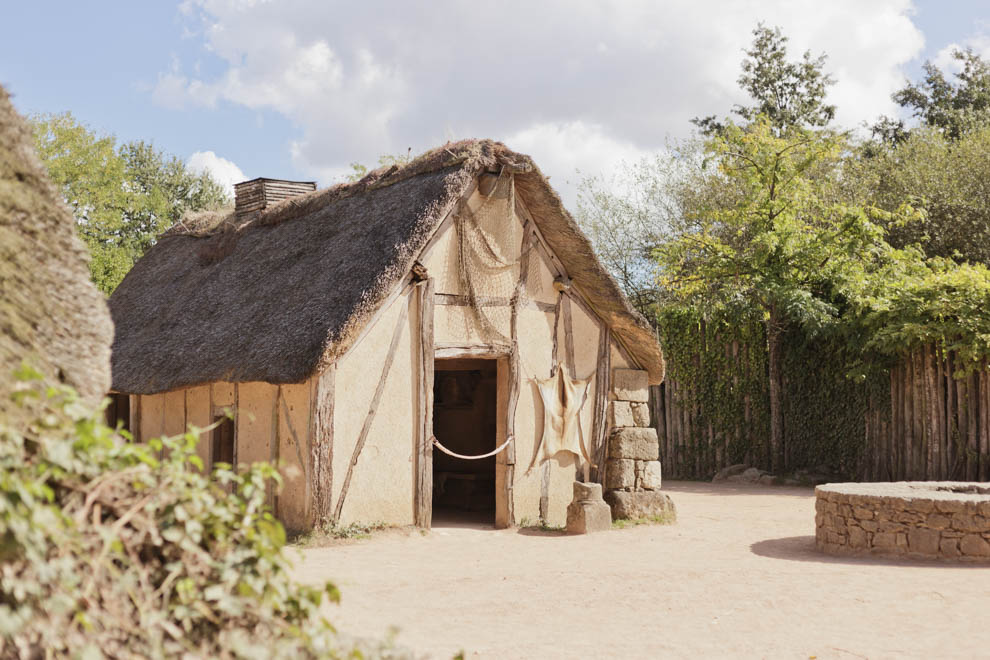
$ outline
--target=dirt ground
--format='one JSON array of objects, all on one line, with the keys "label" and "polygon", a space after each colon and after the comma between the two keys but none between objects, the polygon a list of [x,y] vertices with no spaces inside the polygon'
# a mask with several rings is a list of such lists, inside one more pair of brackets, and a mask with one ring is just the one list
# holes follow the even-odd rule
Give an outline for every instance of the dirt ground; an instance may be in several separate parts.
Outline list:
[{"label": "dirt ground", "polygon": [[495,530],[476,527],[436,527],[429,534],[389,532],[351,544],[305,550],[296,571],[302,580],[334,580],[342,592],[342,603],[326,612],[339,628],[355,635],[381,637],[392,626],[399,628],[398,644],[435,657],[448,657],[463,649],[468,658],[680,657],[863,658],[969,658],[990,656],[990,566],[828,557],[816,552],[813,539],[814,499],[810,489],[667,482],[664,487],[676,503],[680,520],[672,526],[640,526],[594,535],[573,537],[527,530]]}]

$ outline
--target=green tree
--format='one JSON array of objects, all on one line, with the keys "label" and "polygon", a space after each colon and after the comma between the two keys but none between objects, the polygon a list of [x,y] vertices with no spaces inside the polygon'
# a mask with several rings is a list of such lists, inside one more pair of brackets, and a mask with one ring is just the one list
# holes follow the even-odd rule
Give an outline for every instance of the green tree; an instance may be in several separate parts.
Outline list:
[{"label": "green tree", "polygon": [[217,208],[230,202],[221,186],[208,175],[193,173],[177,158],[159,151],[151,144],[139,141],[118,146],[113,136],[98,134],[78,121],[69,113],[32,117],[36,148],[54,184],[62,190],[64,198],[75,216],[79,233],[91,253],[90,271],[94,283],[105,293],[111,293],[135,262],[150,246],[158,235],[177,221],[188,211]]},{"label": "green tree", "polygon": [[[961,64],[960,72],[954,74],[955,80],[949,79],[944,72],[931,62],[925,62],[923,81],[908,84],[893,94],[893,100],[908,110],[926,126],[936,128],[952,139],[959,139],[971,126],[990,120],[990,64],[970,49],[956,50],[952,53],[953,59]],[[874,127],[874,134],[882,138],[898,141],[907,137],[903,122],[884,117]]]},{"label": "green tree", "polygon": [[[765,116],[778,135],[794,127],[824,127],[834,118],[836,106],[825,103],[828,87],[836,81],[824,71],[826,59],[824,53],[815,58],[807,50],[800,61],[787,61],[787,39],[779,27],[770,28],[760,23],[753,31],[754,39],[742,62],[742,73],[736,82],[755,101],[751,106],[737,105],[731,111],[748,122],[753,121],[759,116]],[[705,135],[717,134],[727,126],[712,115],[707,117],[692,119]]]},{"label": "green tree", "polygon": [[847,297],[865,298],[873,272],[895,257],[877,221],[884,213],[850,205],[837,198],[831,181],[839,175],[846,140],[835,134],[794,129],[781,137],[771,119],[759,117],[745,128],[729,123],[707,145],[710,162],[738,194],[731,205],[719,201],[693,209],[676,235],[658,247],[662,291],[668,302],[705,306],[740,304],[763,314],[768,344],[771,470],[784,468],[782,337],[786,327],[795,323],[812,335],[837,324]]},{"label": "green tree", "polygon": [[894,210],[906,200],[925,213],[921,222],[889,227],[891,243],[898,247],[919,244],[928,256],[952,258],[956,260],[990,265],[990,124],[966,131],[955,140],[940,128],[926,126],[913,129],[901,142],[870,146],[868,152],[851,162],[851,175],[847,182],[862,189],[851,194],[882,208]]}]

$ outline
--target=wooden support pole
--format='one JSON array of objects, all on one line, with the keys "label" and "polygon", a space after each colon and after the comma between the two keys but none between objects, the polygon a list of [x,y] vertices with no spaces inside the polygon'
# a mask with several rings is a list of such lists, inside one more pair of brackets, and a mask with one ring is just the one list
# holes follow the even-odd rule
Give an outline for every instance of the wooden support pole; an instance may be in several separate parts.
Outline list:
[{"label": "wooden support pole", "polygon": [[333,418],[335,398],[335,386],[336,364],[332,364],[316,377],[313,399],[311,403],[313,420],[309,449],[310,465],[309,476],[310,480],[309,489],[311,496],[310,522],[313,527],[322,527],[331,521],[333,477]]},{"label": "wooden support pole", "polygon": [[417,436],[416,453],[416,484],[414,521],[417,526],[423,528],[430,528],[432,521],[432,496],[433,476],[432,472],[433,428],[433,392],[435,360],[434,351],[434,280],[430,278],[417,285],[420,336],[419,340],[420,356],[419,400],[420,417]]},{"label": "wooden support pole", "polygon": [[368,436],[394,360],[400,338],[408,316],[409,297],[402,306],[399,318],[396,324],[378,385],[371,402],[364,422],[353,451],[352,455],[334,512],[332,520],[334,524],[339,523],[343,507],[356,464],[362,451]]},{"label": "wooden support pole", "polygon": [[592,437],[594,444],[591,450],[597,466],[597,475],[592,477],[595,482],[604,484],[606,469],[608,437],[608,422],[607,415],[608,397],[611,386],[611,329],[606,325],[600,326],[598,353],[596,364],[596,377],[595,402]]},{"label": "wooden support pole", "polygon": [[504,525],[510,527],[515,525],[514,506],[514,469],[516,461],[515,418],[519,397],[521,375],[518,332],[518,317],[528,279],[529,260],[527,255],[533,240],[533,223],[528,222],[524,229],[520,255],[519,276],[511,300],[509,372],[509,387],[506,424],[508,445],[505,451],[505,472],[503,496],[505,500],[505,516]]}]

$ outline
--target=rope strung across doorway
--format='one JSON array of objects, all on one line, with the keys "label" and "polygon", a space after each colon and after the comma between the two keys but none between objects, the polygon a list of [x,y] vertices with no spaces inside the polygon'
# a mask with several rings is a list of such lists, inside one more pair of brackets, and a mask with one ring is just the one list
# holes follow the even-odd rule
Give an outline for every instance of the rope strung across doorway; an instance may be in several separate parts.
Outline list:
[{"label": "rope strung across doorway", "polygon": [[443,446],[434,435],[432,439],[433,444],[445,453],[453,457],[469,460],[475,460],[482,459],[496,455],[507,447],[512,439],[511,437],[508,439],[501,445],[492,451],[482,455],[471,456],[459,454],[452,451]]}]

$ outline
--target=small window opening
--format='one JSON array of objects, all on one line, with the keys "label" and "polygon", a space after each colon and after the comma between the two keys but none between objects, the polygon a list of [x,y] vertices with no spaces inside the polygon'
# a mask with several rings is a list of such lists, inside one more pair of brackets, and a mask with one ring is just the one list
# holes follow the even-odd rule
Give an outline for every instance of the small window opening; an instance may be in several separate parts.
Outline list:
[{"label": "small window opening", "polygon": [[215,427],[212,432],[211,443],[211,462],[213,466],[219,463],[225,463],[234,466],[234,425],[233,420],[225,416],[219,416],[214,419]]}]

